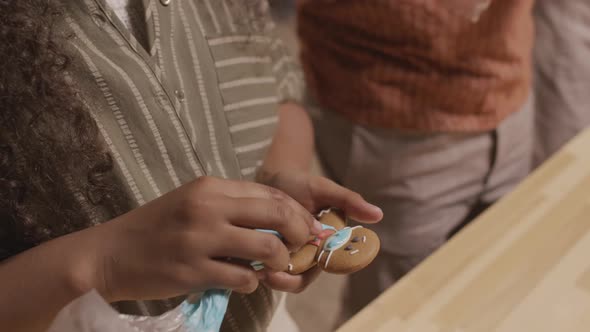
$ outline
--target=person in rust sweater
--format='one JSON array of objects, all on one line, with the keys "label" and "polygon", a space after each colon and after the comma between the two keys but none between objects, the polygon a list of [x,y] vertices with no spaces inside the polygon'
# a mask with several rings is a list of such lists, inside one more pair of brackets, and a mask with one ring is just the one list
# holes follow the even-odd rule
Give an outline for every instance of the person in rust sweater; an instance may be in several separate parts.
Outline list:
[{"label": "person in rust sweater", "polygon": [[402,0],[300,0],[298,4],[298,33],[301,45],[301,59],[308,87],[312,114],[316,128],[318,152],[326,172],[340,183],[356,191],[384,210],[383,223],[373,226],[382,239],[382,252],[371,266],[348,278],[341,319],[346,320],[443,244],[457,229],[508,192],[529,173],[532,158],[533,114],[530,100],[533,35],[532,0],[485,0],[479,17],[468,17],[448,4],[470,4],[478,1]]}]

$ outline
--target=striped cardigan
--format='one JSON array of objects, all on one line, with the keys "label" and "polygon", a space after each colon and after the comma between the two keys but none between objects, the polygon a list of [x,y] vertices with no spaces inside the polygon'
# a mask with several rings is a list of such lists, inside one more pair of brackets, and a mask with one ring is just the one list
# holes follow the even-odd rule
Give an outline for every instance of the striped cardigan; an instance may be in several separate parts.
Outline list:
[{"label": "striped cardigan", "polygon": [[[145,38],[135,38],[104,0],[62,1],[67,16],[61,27],[73,37],[67,46],[73,60],[69,76],[84,103],[93,116],[116,164],[116,169],[135,205],[140,206],[202,175],[210,175],[235,179],[252,179],[270,142],[277,119],[277,104],[288,99],[298,100],[301,94],[301,76],[282,42],[273,35],[266,2],[261,0],[258,7],[244,8],[240,0],[143,0],[142,21],[145,25]],[[271,318],[275,300],[270,290],[262,287],[251,296],[233,295],[224,329],[236,331],[262,331]],[[125,313],[144,315],[156,315],[173,308],[181,299],[120,303],[116,306]],[[97,218],[96,223],[105,222]]]}]

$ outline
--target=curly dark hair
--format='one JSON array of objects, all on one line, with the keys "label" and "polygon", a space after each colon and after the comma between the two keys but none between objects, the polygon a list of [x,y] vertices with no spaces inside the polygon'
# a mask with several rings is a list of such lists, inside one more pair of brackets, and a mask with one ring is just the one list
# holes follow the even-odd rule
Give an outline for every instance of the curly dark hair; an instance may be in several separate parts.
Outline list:
[{"label": "curly dark hair", "polygon": [[121,183],[115,178],[112,158],[102,143],[98,128],[89,111],[85,109],[74,88],[68,82],[66,71],[70,62],[60,45],[69,37],[57,27],[62,18],[61,8],[55,0],[0,0],[0,260],[9,257],[53,238],[85,228],[123,213],[129,209],[130,203]]}]

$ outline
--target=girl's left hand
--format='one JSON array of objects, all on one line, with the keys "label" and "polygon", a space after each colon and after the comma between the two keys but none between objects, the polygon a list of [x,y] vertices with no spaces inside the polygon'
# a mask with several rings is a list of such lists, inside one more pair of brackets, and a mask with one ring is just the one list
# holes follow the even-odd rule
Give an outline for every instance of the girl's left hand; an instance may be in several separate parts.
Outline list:
[{"label": "girl's left hand", "polygon": [[[345,188],[326,178],[312,175],[306,172],[293,171],[271,174],[261,171],[256,179],[263,184],[277,188],[293,198],[309,211],[314,214],[325,208],[331,207],[343,210],[348,217],[362,223],[375,223],[381,220],[383,216],[381,209],[367,202],[357,193]],[[282,291],[297,293],[302,291],[319,275],[320,269],[316,267],[300,275],[294,276],[284,272],[270,272],[263,275],[261,281],[271,288]]]}]

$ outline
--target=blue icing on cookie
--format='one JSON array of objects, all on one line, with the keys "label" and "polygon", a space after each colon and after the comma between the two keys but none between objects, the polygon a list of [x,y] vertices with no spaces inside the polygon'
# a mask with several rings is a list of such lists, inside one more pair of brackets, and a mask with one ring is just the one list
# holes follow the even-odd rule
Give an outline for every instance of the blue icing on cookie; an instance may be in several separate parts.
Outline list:
[{"label": "blue icing on cookie", "polygon": [[323,249],[327,251],[333,251],[338,249],[348,242],[351,236],[352,232],[352,228],[347,227],[338,231],[329,237],[324,244]]},{"label": "blue icing on cookie", "polygon": [[322,230],[332,230],[336,232],[337,231],[335,227],[325,224],[321,224],[322,228]]}]

